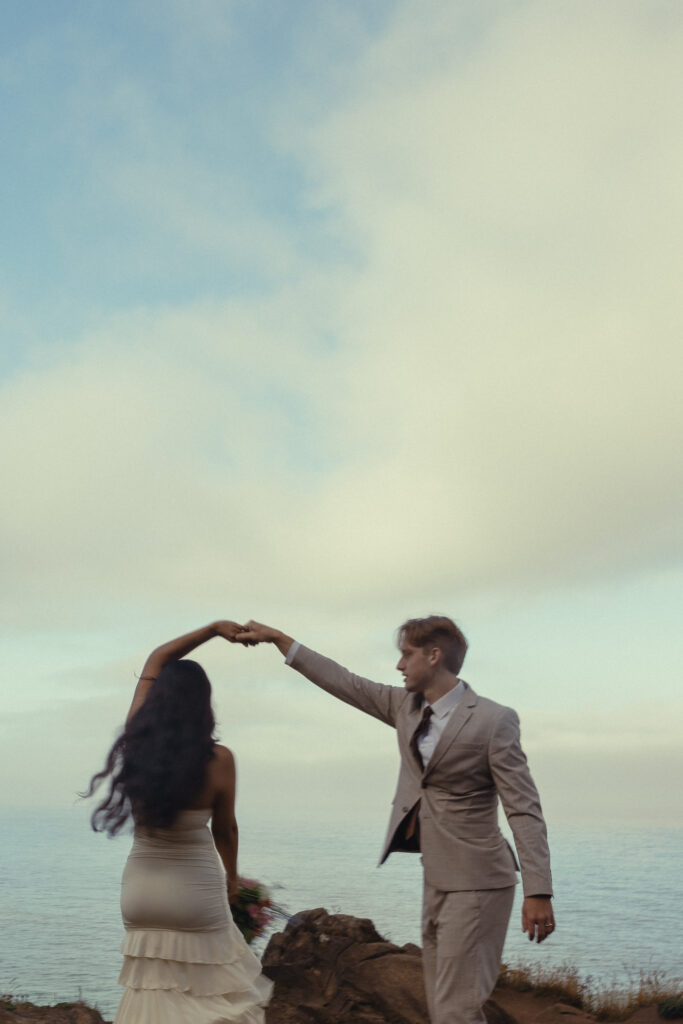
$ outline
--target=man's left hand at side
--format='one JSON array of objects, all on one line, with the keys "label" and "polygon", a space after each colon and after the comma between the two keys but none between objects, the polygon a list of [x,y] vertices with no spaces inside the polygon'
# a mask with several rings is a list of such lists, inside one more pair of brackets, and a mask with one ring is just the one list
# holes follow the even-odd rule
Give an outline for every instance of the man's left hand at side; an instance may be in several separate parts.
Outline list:
[{"label": "man's left hand at side", "polygon": [[522,910],[522,930],[527,933],[530,941],[543,942],[555,929],[555,921],[551,898],[544,896],[529,896],[524,899]]}]

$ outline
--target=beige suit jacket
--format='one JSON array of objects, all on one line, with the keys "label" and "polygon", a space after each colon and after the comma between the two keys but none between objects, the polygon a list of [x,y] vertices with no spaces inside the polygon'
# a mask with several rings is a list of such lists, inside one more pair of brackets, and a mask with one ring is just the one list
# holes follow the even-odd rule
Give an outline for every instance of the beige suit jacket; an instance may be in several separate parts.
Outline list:
[{"label": "beige suit jacket", "polygon": [[516,883],[518,866],[513,851],[498,828],[497,809],[499,797],[513,833],[520,864],[525,895],[553,894],[546,829],[539,798],[520,744],[519,721],[515,711],[477,695],[467,684],[464,696],[450,716],[427,767],[423,771],[409,747],[410,739],[420,721],[422,699],[401,687],[379,684],[354,674],[327,658],[299,645],[290,665],[324,690],[396,729],[401,761],[397,788],[380,864],[395,850],[416,849],[404,836],[406,823],[418,801],[420,805],[420,848],[426,882],[441,891],[452,891],[502,888]]}]

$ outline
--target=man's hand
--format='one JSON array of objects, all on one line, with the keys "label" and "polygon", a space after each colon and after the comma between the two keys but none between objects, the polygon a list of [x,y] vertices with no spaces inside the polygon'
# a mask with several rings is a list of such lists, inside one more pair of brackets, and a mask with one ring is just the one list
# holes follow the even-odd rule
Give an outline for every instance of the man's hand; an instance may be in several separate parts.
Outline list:
[{"label": "man's hand", "polygon": [[555,930],[555,923],[551,898],[544,896],[529,896],[524,899],[522,910],[522,930],[528,934],[530,942],[535,939],[539,944]]},{"label": "man's hand", "polygon": [[279,649],[283,655],[286,655],[294,639],[274,628],[250,619],[237,635],[236,639],[239,642],[248,644],[271,643],[275,644]]}]

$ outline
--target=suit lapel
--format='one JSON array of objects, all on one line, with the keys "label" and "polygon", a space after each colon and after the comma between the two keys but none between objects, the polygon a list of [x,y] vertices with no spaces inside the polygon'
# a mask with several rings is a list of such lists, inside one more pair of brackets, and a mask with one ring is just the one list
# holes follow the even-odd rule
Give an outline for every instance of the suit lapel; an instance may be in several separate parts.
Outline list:
[{"label": "suit lapel", "polygon": [[469,686],[465,684],[467,690],[450,716],[443,732],[440,737],[423,775],[426,777],[437,764],[453,742],[462,728],[471,716],[473,710],[477,702],[477,696]]},{"label": "suit lapel", "polygon": [[410,741],[421,720],[423,704],[422,698],[413,695],[411,699],[410,705],[401,729],[399,736],[402,755],[417,775],[421,776],[421,770],[410,748]]}]

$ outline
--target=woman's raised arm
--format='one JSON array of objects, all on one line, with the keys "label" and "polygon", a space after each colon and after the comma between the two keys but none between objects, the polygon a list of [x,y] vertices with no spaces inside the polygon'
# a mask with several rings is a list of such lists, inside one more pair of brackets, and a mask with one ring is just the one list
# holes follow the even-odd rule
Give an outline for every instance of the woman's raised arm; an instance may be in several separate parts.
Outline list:
[{"label": "woman's raised arm", "polygon": [[182,658],[213,637],[220,635],[231,642],[237,642],[237,634],[245,628],[239,624],[228,620],[218,620],[172,640],[154,649],[147,658],[137,684],[131,705],[126,719],[127,723],[144,703],[150,688],[162,669],[171,662]]}]

